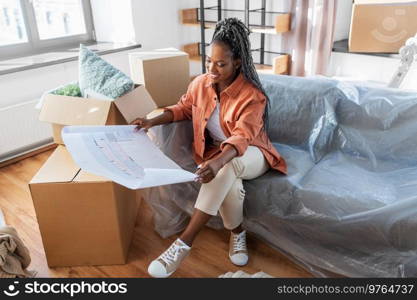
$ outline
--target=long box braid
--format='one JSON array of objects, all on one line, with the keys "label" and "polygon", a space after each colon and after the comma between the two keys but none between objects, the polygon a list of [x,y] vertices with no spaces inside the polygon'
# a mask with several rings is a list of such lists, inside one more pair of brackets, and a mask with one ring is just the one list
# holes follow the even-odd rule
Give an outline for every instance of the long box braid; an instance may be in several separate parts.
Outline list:
[{"label": "long box braid", "polygon": [[236,18],[227,18],[217,22],[211,43],[219,41],[222,42],[228,46],[232,52],[234,59],[241,59],[241,65],[240,69],[245,79],[251,83],[263,93],[266,99],[266,104],[263,119],[263,129],[268,130],[268,114],[270,101],[261,84],[258,74],[257,74],[251,53],[251,47],[249,37],[251,31],[242,21]]}]

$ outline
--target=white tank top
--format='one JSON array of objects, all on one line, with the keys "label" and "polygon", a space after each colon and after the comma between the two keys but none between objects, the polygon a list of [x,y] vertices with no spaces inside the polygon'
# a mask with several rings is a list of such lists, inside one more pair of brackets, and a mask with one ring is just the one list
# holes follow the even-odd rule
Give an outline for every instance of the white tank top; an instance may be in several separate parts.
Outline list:
[{"label": "white tank top", "polygon": [[220,112],[220,107],[219,102],[217,102],[216,107],[209,119],[206,127],[209,131],[211,137],[215,140],[219,141],[223,141],[227,139],[220,125],[220,116],[219,118]]}]

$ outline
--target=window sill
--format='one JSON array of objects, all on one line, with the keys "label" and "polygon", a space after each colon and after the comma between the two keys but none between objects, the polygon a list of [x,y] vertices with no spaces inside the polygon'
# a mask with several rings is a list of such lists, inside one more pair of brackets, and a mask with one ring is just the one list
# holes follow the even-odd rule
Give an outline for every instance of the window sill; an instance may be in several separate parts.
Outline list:
[{"label": "window sill", "polygon": [[[68,49],[29,56],[0,61],[0,76],[2,75],[34,69],[57,64],[78,60],[78,48],[71,48]],[[131,43],[99,43],[88,45],[87,47],[98,54],[102,55],[140,48],[141,44]]]}]

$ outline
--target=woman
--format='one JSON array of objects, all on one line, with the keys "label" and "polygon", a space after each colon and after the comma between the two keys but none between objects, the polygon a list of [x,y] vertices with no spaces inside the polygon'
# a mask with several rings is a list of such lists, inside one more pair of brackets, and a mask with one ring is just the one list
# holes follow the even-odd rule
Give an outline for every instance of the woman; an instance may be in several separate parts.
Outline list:
[{"label": "woman", "polygon": [[246,231],[242,229],[244,191],[242,181],[255,178],[263,174],[271,167],[286,174],[286,164],[272,145],[266,133],[268,99],[262,87],[254,66],[250,50],[249,29],[237,18],[228,18],[217,23],[206,61],[207,73],[199,76],[189,85],[187,92],[176,105],[165,107],[164,113],[152,119],[137,119],[131,123],[137,125],[136,129],[144,128],[146,130],[153,126],[192,118],[194,134],[193,152],[195,161],[199,164],[196,172],[198,181],[202,184],[195,205],[195,209],[188,225],[177,240],[163,253],[148,266],[148,273],[154,277],[168,277],[177,269],[181,262],[188,254],[196,236],[210,218],[220,212],[225,228],[231,231],[229,254],[232,263],[241,266],[248,262],[248,253],[246,245]]}]

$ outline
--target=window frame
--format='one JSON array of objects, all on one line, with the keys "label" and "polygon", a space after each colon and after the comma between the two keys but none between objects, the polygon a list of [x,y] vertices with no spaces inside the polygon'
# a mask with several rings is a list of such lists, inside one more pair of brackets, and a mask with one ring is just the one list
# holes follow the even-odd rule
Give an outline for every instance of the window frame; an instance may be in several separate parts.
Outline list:
[{"label": "window frame", "polygon": [[27,37],[27,42],[8,45],[0,46],[0,60],[15,58],[24,56],[28,56],[60,49],[71,47],[75,47],[79,45],[79,43],[87,43],[95,41],[95,35],[91,5],[90,0],[81,0],[84,18],[86,32],[85,34],[73,35],[64,37],[60,37],[43,40],[40,40],[36,20],[35,11],[31,0],[19,0],[21,6],[23,19]]}]

